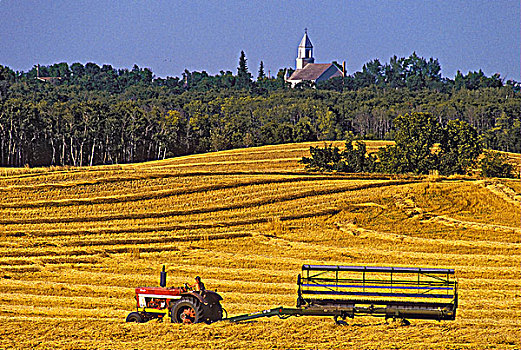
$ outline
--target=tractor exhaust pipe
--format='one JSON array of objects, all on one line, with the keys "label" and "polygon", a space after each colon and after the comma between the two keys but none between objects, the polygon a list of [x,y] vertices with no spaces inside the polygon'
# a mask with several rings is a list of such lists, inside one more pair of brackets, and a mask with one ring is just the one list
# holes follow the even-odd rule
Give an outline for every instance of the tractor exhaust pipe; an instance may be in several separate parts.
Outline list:
[{"label": "tractor exhaust pipe", "polygon": [[162,271],[160,273],[160,287],[166,287],[166,280],[167,274],[165,270],[165,266],[163,265]]}]

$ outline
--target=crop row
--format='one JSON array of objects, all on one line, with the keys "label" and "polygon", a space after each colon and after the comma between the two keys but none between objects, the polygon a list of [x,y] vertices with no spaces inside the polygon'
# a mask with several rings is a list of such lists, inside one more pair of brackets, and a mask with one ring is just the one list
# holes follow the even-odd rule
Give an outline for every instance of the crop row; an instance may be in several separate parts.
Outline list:
[{"label": "crop row", "polygon": [[[179,203],[181,209],[159,211],[152,211],[148,210],[144,212],[122,213],[121,208],[117,214],[108,214],[103,207],[105,213],[96,215],[79,216],[77,212],[75,216],[65,216],[55,217],[44,215],[41,211],[35,212],[39,217],[8,218],[0,219],[0,224],[5,225],[23,225],[57,223],[90,222],[96,222],[120,220],[131,220],[193,215],[208,213],[213,213],[238,209],[243,209],[257,207],[272,204],[281,204],[285,202],[294,201],[299,199],[312,198],[346,192],[350,192],[365,189],[382,187],[392,185],[385,182],[384,183],[350,184],[346,185],[342,184],[325,184],[321,186],[313,183],[311,186],[302,186],[298,188],[287,188],[291,191],[284,191],[278,187],[268,188],[269,193],[263,193],[258,189],[248,188],[243,192],[236,195],[229,193],[220,193],[217,195],[225,200],[225,204],[205,206],[203,207],[186,207],[187,202],[186,199],[193,203],[201,203],[190,196]],[[177,203],[169,201],[167,207],[175,207]],[[95,208],[89,208],[91,214]],[[238,201],[233,204],[235,196]],[[213,203],[219,202],[215,199]],[[157,208],[157,204],[153,207]],[[277,192],[282,194],[275,194]]]},{"label": "crop row", "polygon": [[[0,209],[17,208],[37,208],[53,206],[57,207],[62,206],[73,206],[99,204],[120,203],[144,200],[163,198],[182,195],[236,188],[267,184],[280,184],[322,180],[311,176],[307,177],[285,178],[263,179],[259,179],[247,181],[242,181],[207,184],[208,185],[180,188],[166,189],[155,191],[143,192],[131,194],[126,194],[107,196],[102,196],[87,198],[73,198],[33,201],[8,202],[0,203]],[[388,185],[411,183],[413,181],[390,181]]]}]

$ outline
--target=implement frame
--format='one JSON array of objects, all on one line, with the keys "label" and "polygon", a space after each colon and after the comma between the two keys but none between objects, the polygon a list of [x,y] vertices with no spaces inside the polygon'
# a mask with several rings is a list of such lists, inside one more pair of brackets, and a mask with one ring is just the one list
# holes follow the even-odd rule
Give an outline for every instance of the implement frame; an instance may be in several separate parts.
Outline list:
[{"label": "implement frame", "polygon": [[296,308],[279,307],[262,311],[231,317],[225,320],[236,322],[265,317],[277,316],[283,318],[294,316],[333,316],[337,323],[346,323],[342,320],[365,315],[396,319],[400,319],[408,325],[407,319],[446,320],[454,320],[458,303],[457,283],[454,278],[455,271],[450,269],[407,267],[351,266],[311,265],[302,265],[302,273],[297,276],[298,295]]}]

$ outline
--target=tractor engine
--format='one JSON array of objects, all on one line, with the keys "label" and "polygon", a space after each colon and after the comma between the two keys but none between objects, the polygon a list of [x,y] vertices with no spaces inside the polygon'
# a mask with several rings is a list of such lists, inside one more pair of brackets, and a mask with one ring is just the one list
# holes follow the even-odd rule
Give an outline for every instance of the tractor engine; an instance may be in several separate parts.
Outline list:
[{"label": "tractor engine", "polygon": [[166,273],[164,265],[160,279],[160,287],[139,287],[135,289],[136,311],[129,314],[126,319],[127,322],[136,322],[140,323],[155,319],[162,321],[166,315],[171,318],[171,322],[188,324],[204,322],[211,323],[223,319],[223,309],[220,303],[222,297],[214,291],[207,290],[197,291],[190,290],[189,286],[166,288]]}]

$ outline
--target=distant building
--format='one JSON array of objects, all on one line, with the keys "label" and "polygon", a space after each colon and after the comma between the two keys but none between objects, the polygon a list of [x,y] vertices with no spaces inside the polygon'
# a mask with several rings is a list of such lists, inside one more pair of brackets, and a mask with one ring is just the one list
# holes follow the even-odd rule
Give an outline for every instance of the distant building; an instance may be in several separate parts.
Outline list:
[{"label": "distant building", "polygon": [[307,34],[307,28],[303,37],[298,47],[298,54],[296,60],[296,69],[291,76],[285,78],[286,82],[290,83],[292,87],[302,82],[307,81],[314,83],[327,80],[336,77],[342,77],[344,74],[342,70],[332,63],[314,63],[313,52],[313,46]]},{"label": "distant building", "polygon": [[37,74],[36,79],[41,81],[54,83],[54,82],[58,81],[62,79],[61,77],[41,77],[39,71],[39,63],[37,66]]}]

